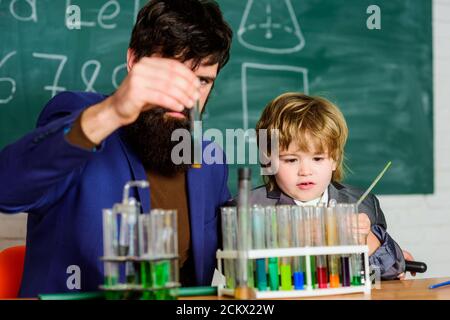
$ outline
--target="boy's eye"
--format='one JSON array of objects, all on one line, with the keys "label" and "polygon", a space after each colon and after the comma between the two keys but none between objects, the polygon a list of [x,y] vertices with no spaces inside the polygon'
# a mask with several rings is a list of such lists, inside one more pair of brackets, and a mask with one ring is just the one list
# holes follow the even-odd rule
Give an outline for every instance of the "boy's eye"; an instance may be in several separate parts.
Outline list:
[{"label": "boy's eye", "polygon": [[314,159],[313,157],[314,161],[320,161],[324,160],[324,157],[314,157]]},{"label": "boy's eye", "polygon": [[294,163],[298,160],[295,158],[287,158],[282,160],[286,163]]}]

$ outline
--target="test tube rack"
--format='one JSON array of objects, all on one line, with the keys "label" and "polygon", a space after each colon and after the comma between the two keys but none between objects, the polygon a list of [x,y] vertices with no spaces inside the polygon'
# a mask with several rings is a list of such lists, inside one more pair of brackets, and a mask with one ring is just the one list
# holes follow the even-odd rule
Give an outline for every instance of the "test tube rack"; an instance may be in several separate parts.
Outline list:
[{"label": "test tube rack", "polygon": [[[349,246],[334,246],[312,247],[290,248],[267,249],[257,250],[250,250],[246,252],[247,259],[250,260],[279,257],[306,257],[306,285],[304,290],[285,290],[269,291],[258,291],[257,288],[251,288],[254,292],[253,296],[257,299],[284,298],[295,298],[345,294],[358,293],[362,293],[370,295],[371,291],[371,283],[369,271],[368,249],[368,245],[353,245]],[[365,263],[364,284],[358,286],[354,286],[333,288],[324,288],[316,289],[312,287],[311,270],[311,265],[309,257],[313,256],[328,255],[341,255],[343,254],[363,254]],[[223,260],[228,259],[236,260],[238,257],[238,252],[234,250],[223,251],[217,249],[216,257],[218,261],[218,268],[220,273],[223,274]],[[227,288],[222,284],[218,286],[218,296],[235,296],[235,290]]]},{"label": "test tube rack", "polygon": [[[99,288],[104,291],[108,292],[125,293],[141,293],[148,292],[153,293],[164,290],[171,290],[170,295],[177,296],[177,292],[173,290],[175,290],[181,286],[179,282],[168,282],[161,286],[156,285],[149,287],[145,286],[142,282],[142,278],[141,281],[135,281],[139,283],[130,284],[132,283],[121,283],[105,285],[100,285]],[[157,257],[149,257],[127,256],[105,257],[100,257],[100,260],[106,263],[113,263],[119,265],[124,265],[129,262],[140,266],[137,268],[142,268],[142,263],[147,263],[152,264],[160,262],[169,262],[171,265],[175,263],[175,268],[177,268],[179,256],[177,255],[169,255],[171,256]]]}]

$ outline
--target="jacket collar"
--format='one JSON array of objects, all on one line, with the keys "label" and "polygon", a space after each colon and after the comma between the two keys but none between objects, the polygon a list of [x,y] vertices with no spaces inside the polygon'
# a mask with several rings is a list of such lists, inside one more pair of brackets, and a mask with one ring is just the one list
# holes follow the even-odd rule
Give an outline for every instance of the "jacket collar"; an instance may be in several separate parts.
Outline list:
[{"label": "jacket collar", "polygon": [[[281,191],[278,186],[275,186],[273,190],[269,190],[268,185],[266,185],[266,194],[267,198],[274,199],[278,200],[276,204],[279,205],[296,205],[292,198]],[[328,201],[335,199],[339,203],[348,203],[348,197],[339,191],[345,187],[337,182],[331,182],[328,187]]]},{"label": "jacket collar", "polygon": [[281,191],[278,186],[275,185],[273,189],[271,190],[270,191],[268,185],[266,185],[266,194],[267,198],[274,199],[278,200],[277,201],[276,205],[295,205],[295,203],[293,199]]},{"label": "jacket collar", "polygon": [[328,188],[329,196],[329,202],[331,199],[335,199],[337,203],[348,203],[349,201],[348,195],[341,191],[346,187],[338,182],[331,182]]}]

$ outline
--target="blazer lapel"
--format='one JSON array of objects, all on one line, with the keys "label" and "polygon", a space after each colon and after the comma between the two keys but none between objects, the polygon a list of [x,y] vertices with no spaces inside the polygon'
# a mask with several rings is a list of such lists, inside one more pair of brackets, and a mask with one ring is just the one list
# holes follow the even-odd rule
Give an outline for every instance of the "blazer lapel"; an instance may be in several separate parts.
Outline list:
[{"label": "blazer lapel", "polygon": [[189,203],[189,212],[191,236],[192,252],[194,261],[197,283],[201,283],[203,278],[204,272],[203,268],[204,264],[204,229],[205,195],[205,185],[202,180],[203,180],[202,169],[189,169],[187,173],[187,191]]},{"label": "blazer lapel", "polygon": [[295,201],[290,197],[286,195],[282,192],[280,192],[280,196],[278,201],[277,204],[278,205],[295,205]]},{"label": "blazer lapel", "polygon": [[335,199],[337,202],[338,203],[347,203],[349,202],[349,198],[348,197],[345,193],[340,190],[344,188],[339,184],[335,183],[330,183],[328,189],[328,193],[329,197],[328,198],[328,203],[331,199]]},{"label": "blazer lapel", "polygon": [[275,199],[276,201],[275,205],[295,205],[295,203],[293,199],[285,194],[276,186],[271,190],[268,189],[268,186],[266,186],[266,198],[269,199]]}]

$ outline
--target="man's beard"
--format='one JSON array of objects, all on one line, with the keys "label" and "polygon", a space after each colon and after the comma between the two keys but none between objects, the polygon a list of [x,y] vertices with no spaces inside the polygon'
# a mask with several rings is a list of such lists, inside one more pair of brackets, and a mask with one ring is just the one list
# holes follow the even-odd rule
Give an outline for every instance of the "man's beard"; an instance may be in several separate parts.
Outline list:
[{"label": "man's beard", "polygon": [[172,132],[177,129],[181,129],[190,130],[189,109],[184,109],[183,114],[187,118],[181,119],[166,115],[167,109],[156,107],[141,113],[136,121],[124,128],[126,140],[142,162],[145,169],[165,176],[171,176],[181,172],[185,172],[191,166],[188,164],[174,164],[171,158],[171,154],[173,147],[177,145],[180,141],[171,141]]}]

